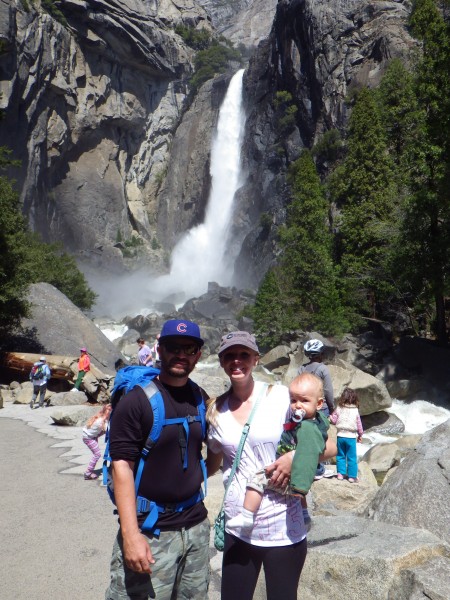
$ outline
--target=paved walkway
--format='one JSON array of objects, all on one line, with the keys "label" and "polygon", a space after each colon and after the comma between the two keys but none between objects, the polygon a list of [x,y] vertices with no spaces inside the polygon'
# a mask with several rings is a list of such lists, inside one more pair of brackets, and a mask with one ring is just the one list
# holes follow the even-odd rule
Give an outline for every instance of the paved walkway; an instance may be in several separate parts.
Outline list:
[{"label": "paved walkway", "polygon": [[[30,409],[28,405],[15,405],[7,401],[0,411],[0,529],[1,533],[0,556],[0,596],[6,600],[102,600],[108,583],[110,554],[117,529],[117,519],[112,513],[113,507],[105,490],[98,481],[84,481],[82,475],[91,455],[81,438],[81,428],[55,426],[50,416],[52,408]],[[211,580],[209,600],[219,600],[221,555],[211,546]],[[220,475],[209,480],[207,504],[212,518],[216,515],[223,491]]]}]

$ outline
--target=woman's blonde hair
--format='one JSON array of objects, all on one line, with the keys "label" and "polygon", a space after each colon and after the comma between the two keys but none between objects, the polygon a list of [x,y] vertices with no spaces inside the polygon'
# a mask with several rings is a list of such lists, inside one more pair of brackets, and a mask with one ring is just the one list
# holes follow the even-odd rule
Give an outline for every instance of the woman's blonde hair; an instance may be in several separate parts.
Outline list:
[{"label": "woman's blonde hair", "polygon": [[110,417],[109,416],[111,410],[111,406],[110,404],[106,404],[102,406],[102,407],[98,412],[88,419],[86,425],[89,429],[90,428],[98,418],[106,419]]},{"label": "woman's blonde hair", "polygon": [[217,426],[217,416],[226,399],[230,394],[232,390],[231,386],[229,390],[228,390],[218,397],[214,398],[210,398],[207,402],[206,421],[210,424],[215,427]]}]

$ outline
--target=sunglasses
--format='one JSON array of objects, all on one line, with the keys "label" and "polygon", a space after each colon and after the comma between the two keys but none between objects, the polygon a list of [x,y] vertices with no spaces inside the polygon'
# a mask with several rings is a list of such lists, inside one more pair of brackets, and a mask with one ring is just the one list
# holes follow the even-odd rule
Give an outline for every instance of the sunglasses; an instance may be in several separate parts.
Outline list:
[{"label": "sunglasses", "polygon": [[187,356],[192,356],[196,355],[199,351],[199,346],[193,343],[193,344],[182,345],[180,344],[167,342],[162,345],[169,353],[174,354],[179,354],[183,353]]}]

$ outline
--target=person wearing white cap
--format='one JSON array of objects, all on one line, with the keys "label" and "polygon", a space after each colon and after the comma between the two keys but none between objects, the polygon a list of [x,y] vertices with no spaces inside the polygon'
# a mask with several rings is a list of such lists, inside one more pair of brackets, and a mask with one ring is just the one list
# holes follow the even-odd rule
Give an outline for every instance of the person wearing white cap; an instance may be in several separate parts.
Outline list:
[{"label": "person wearing white cap", "polygon": [[[47,388],[47,383],[51,376],[51,371],[47,364],[45,356],[41,356],[39,361],[35,362],[31,370],[29,377],[33,384],[33,394],[30,403],[30,407],[32,410],[37,397],[39,394],[39,402],[38,407],[43,407],[45,399],[45,395]],[[50,404],[47,401],[47,406]]]},{"label": "person wearing white cap", "polygon": [[80,357],[78,361],[78,375],[72,391],[80,391],[80,387],[85,374],[90,370],[90,359],[87,352],[87,349],[84,347],[80,349]]}]

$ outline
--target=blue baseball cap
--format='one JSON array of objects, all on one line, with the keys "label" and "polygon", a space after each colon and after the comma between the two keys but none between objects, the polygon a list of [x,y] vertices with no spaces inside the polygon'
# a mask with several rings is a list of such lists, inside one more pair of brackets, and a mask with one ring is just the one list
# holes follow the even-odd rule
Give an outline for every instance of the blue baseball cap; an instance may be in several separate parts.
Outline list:
[{"label": "blue baseball cap", "polygon": [[174,337],[184,337],[191,338],[198,342],[200,346],[203,346],[204,340],[200,336],[200,330],[197,324],[187,320],[168,320],[163,325],[158,343],[164,343],[165,338]]}]

